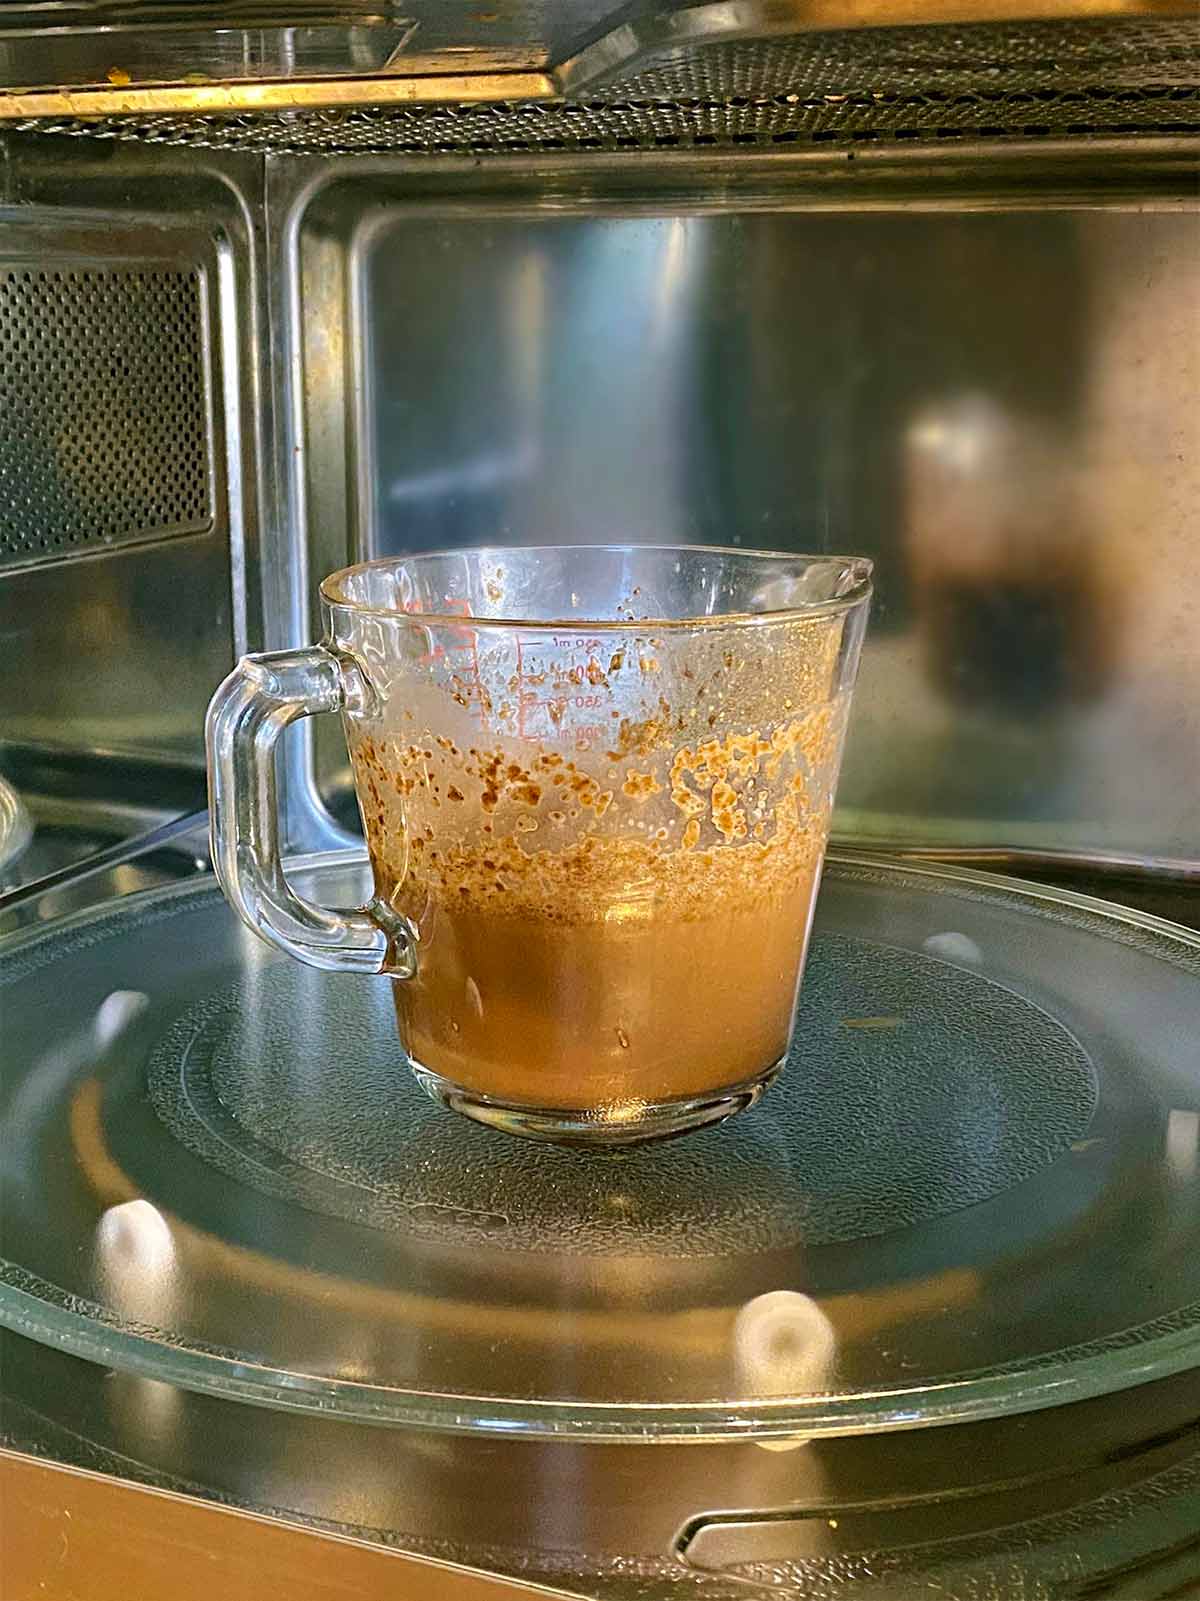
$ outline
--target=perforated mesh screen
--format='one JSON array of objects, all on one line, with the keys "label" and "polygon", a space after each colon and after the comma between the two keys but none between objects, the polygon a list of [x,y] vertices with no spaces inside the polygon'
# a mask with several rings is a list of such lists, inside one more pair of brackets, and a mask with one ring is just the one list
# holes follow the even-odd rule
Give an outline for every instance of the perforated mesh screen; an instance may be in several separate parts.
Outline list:
[{"label": "perforated mesh screen", "polygon": [[205,371],[205,339],[201,279],[196,271],[62,267],[0,267],[0,570],[117,545],[207,530],[213,519]]},{"label": "perforated mesh screen", "polygon": [[705,100],[796,94],[806,98],[858,93],[899,99],[961,93],[997,96],[1104,89],[1111,91],[1198,84],[1200,29],[1190,22],[1152,20],[1139,22],[908,27],[832,32],[735,42],[665,51],[621,82],[621,94],[637,99]]},{"label": "perforated mesh screen", "polygon": [[1200,127],[1200,26],[1186,21],[1142,20],[859,30],[725,43],[660,52],[593,94],[560,102],[434,104],[231,115],[151,115],[24,124],[45,131],[204,146],[230,146],[280,152],[496,153],[522,150],[658,148],[674,146],[1055,135],[1179,132]]},{"label": "perforated mesh screen", "polygon": [[1192,88],[1066,94],[841,98],[835,103],[790,98],[712,102],[590,102],[582,104],[508,103],[480,106],[364,109],[224,118],[163,116],[43,125],[42,131],[195,146],[231,147],[281,153],[468,153],[484,155],[526,151],[635,149],[747,144],[768,145],[897,139],[936,141],[954,138],[1187,132],[1200,127],[1200,90]]}]

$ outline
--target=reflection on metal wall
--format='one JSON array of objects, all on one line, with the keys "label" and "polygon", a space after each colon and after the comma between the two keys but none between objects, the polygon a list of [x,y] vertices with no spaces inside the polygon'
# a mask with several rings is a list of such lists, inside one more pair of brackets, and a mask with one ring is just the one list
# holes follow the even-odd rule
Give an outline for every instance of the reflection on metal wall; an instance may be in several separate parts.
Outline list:
[{"label": "reflection on metal wall", "polygon": [[377,553],[487,540],[681,540],[870,553],[879,562],[879,593],[842,788],[842,831],[865,838],[1106,853],[1138,859],[1200,858],[1200,422],[1194,400],[1200,375],[1200,233],[1194,214],[1117,212],[929,213],[411,217],[394,210],[345,224],[358,287],[352,346],[364,397],[357,471],[362,550]]},{"label": "reflection on metal wall", "polygon": [[58,212],[32,207],[0,230],[4,258],[0,354],[0,636],[22,668],[0,691],[0,739],[6,747],[195,767],[201,753],[197,727],[209,681],[231,651],[230,529],[222,508],[227,476],[222,457],[230,419],[220,405],[218,262],[201,228],[179,229],[168,244],[160,232],[127,224],[66,228]]},{"label": "reflection on metal wall", "polygon": [[[118,153],[14,138],[0,163],[0,436],[0,769],[33,822],[32,842],[0,872],[0,900],[109,854],[106,875],[86,879],[81,893],[118,893],[195,866],[197,841],[157,836],[154,857],[122,864],[121,853],[136,837],[204,806],[203,714],[209,695],[247,634],[259,499],[253,426],[266,403],[250,404],[253,293],[249,236],[257,175],[247,160],[131,150]],[[6,923],[59,915],[76,895],[61,886],[7,907]]]}]

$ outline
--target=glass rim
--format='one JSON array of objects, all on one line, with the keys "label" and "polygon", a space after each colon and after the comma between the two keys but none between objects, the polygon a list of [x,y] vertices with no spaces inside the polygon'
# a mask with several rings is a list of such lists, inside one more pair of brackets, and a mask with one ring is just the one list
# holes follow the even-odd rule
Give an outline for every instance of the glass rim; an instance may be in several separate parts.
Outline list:
[{"label": "glass rim", "polygon": [[[702,544],[641,544],[601,543],[506,546],[493,545],[449,547],[350,564],[324,577],[318,588],[325,605],[357,614],[430,625],[489,629],[560,630],[570,628],[593,633],[627,633],[632,630],[681,631],[751,626],[844,615],[867,601],[873,592],[871,558],[855,555],[795,552]],[[732,611],[675,618],[598,619],[585,616],[538,618],[465,615],[459,612],[407,612],[397,607],[364,603],[345,594],[345,582],[363,573],[454,556],[493,554],[499,559],[538,552],[691,553],[752,559],[763,564],[782,563],[843,568],[852,582],[845,593],[822,600],[771,608],[758,612]]]}]

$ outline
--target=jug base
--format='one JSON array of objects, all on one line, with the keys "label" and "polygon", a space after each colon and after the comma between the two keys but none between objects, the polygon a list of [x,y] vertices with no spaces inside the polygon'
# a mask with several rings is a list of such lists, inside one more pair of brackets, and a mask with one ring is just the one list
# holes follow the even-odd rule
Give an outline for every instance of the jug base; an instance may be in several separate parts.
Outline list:
[{"label": "jug base", "polygon": [[419,1084],[433,1100],[484,1125],[514,1135],[560,1145],[615,1149],[674,1138],[715,1124],[754,1105],[778,1075],[785,1058],[781,1058],[755,1078],[697,1095],[654,1102],[635,1101],[587,1109],[543,1108],[498,1099],[463,1087],[410,1059],[411,1068]]}]

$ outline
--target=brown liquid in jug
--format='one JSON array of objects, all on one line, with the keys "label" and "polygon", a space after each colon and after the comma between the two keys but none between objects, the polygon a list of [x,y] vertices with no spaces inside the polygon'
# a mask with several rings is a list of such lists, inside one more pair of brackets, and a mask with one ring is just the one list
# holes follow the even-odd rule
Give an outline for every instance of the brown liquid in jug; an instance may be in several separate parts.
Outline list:
[{"label": "brown liquid in jug", "polygon": [[[400,1036],[414,1062],[473,1092],[530,1107],[577,1110],[612,1119],[637,1115],[646,1103],[706,1093],[756,1079],[786,1053],[827,827],[827,805],[808,795],[800,758],[818,768],[838,725],[829,706],[764,741],[742,735],[677,754],[661,785],[648,773],[624,772],[623,796],[673,806],[672,823],[628,833],[636,803],[604,817],[613,799],[593,779],[551,751],[522,766],[503,753],[465,755],[445,739],[418,745],[358,739],[352,751],[379,894],[412,920],[419,933],[417,976],[394,984]],[[570,828],[563,804],[590,822]]]},{"label": "brown liquid in jug", "polygon": [[416,1061],[460,1085],[498,1098],[545,1107],[603,1108],[611,1117],[649,1102],[690,1095],[754,1078],[785,1054],[807,929],[813,865],[806,860],[788,883],[757,884],[751,862],[740,886],[718,870],[708,891],[695,881],[713,866],[702,857],[690,859],[684,884],[673,884],[671,865],[637,892],[615,882],[623,865],[637,884],[636,850],[605,840],[592,855],[595,886],[585,886],[579,861],[557,863],[571,890],[549,905],[505,908],[498,898],[473,904],[471,895],[430,897],[419,923],[424,967],[415,981],[396,983],[395,998],[401,1033]]}]

